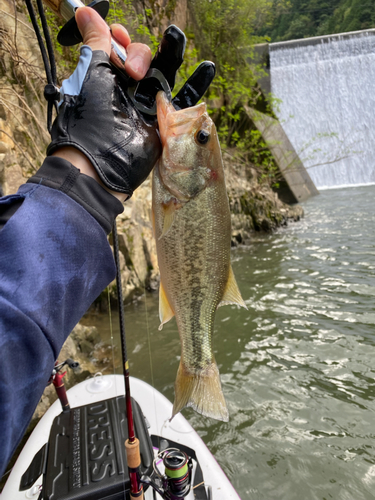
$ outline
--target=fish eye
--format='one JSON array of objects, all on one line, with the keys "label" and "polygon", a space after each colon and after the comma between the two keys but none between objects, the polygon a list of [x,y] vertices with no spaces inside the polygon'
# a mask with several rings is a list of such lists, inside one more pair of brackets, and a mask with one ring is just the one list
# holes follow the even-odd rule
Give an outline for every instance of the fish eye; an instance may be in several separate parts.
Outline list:
[{"label": "fish eye", "polygon": [[203,130],[199,130],[196,135],[196,139],[198,142],[199,143],[203,145],[208,143],[210,136],[209,132],[207,130],[201,129]]}]

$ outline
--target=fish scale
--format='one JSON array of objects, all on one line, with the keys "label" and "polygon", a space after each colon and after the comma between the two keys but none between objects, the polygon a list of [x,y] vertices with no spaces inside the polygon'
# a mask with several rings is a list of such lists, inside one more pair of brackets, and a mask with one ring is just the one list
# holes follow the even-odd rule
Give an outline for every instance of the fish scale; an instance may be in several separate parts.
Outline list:
[{"label": "fish scale", "polygon": [[[195,199],[186,204],[176,215],[174,223],[175,229],[167,234],[160,243],[161,257],[159,264],[170,285],[167,294],[170,303],[179,313],[176,318],[183,345],[183,356],[185,360],[189,360],[190,366],[204,368],[206,364],[200,364],[199,359],[204,359],[203,363],[212,362],[212,353],[211,342],[213,331],[213,320],[216,309],[221,299],[228,278],[229,264],[229,245],[226,231],[217,231],[226,224],[230,224],[230,220],[224,221],[224,217],[215,219],[219,225],[215,228],[213,218],[203,217],[197,219],[193,216],[197,213],[209,214],[211,209],[206,205],[215,201],[215,194],[208,188]],[[163,256],[168,255],[169,249],[174,249],[176,257],[172,259],[168,267],[164,261]],[[202,347],[200,342],[195,342],[196,336],[204,338]],[[179,268],[178,275],[172,270]],[[212,276],[216,276],[216,281],[211,280]]]},{"label": "fish scale", "polygon": [[[219,373],[214,357],[212,344],[216,309],[222,301],[244,305],[233,276],[230,263],[231,222],[220,149],[215,128],[203,105],[179,111],[170,108],[158,93],[158,118],[163,146],[163,154],[154,170],[153,183],[153,222],[161,280],[160,301],[160,313],[162,325],[175,315],[181,342],[181,359],[175,386],[174,414],[189,405],[202,414],[223,420],[228,420],[228,413],[221,387]],[[211,133],[208,144],[200,145],[195,139],[196,133],[203,128]]]}]

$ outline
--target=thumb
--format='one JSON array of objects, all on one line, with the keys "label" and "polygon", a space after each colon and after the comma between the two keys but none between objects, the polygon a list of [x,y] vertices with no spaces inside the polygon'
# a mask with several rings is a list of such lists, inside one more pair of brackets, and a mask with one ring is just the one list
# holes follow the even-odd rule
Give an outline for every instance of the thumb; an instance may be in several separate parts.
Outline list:
[{"label": "thumb", "polygon": [[92,50],[103,50],[110,56],[111,44],[111,40],[109,27],[97,12],[93,9],[89,7],[81,7],[76,10],[75,16],[78,28],[83,38],[83,44],[90,46]]}]

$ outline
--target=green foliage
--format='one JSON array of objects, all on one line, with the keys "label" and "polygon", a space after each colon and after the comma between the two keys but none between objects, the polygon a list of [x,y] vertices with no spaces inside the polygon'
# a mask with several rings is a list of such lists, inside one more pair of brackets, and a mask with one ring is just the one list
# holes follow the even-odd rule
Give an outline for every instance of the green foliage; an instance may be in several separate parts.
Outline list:
[{"label": "green foliage", "polygon": [[340,6],[336,9],[334,18],[330,26],[333,30],[333,32],[343,32],[367,29],[375,27],[375,0],[346,0],[340,4]]},{"label": "green foliage", "polygon": [[246,106],[262,108],[262,111],[272,114],[257,83],[259,78],[265,73],[261,64],[257,64],[253,48],[255,44],[267,42],[267,37],[254,36],[254,27],[266,21],[267,10],[272,3],[268,0],[209,0],[191,0],[190,9],[193,19],[190,36],[196,48],[194,56],[198,60],[212,60],[216,67],[216,76],[204,99],[208,102],[208,109],[216,124],[220,141],[223,149],[230,148],[238,161],[256,166],[261,180],[266,180],[272,184],[275,183],[275,173],[277,169],[272,156],[257,129],[251,125],[245,110]]},{"label": "green foliage", "polygon": [[256,29],[256,34],[269,36],[272,42],[302,38],[367,29],[375,27],[375,0],[273,0],[272,7],[260,25]]},{"label": "green foliage", "polygon": [[[216,76],[205,98],[208,102],[208,109],[216,123],[220,140],[223,148],[235,148],[237,160],[253,163],[259,168],[259,178],[273,181],[276,168],[272,156],[255,127],[252,127],[244,112],[244,106],[258,107],[263,105],[263,110],[270,113],[257,82],[262,73],[261,65],[256,66],[253,56],[253,44],[267,41],[267,37],[254,35],[254,30],[268,20],[268,12],[273,0],[190,0],[189,9],[192,16],[191,25],[186,31],[188,41],[183,64],[178,74],[175,89],[176,93],[202,60],[212,60],[216,66]],[[176,6],[176,0],[168,0],[162,9],[156,1],[150,0],[141,7],[131,0],[112,0],[107,18],[108,24],[117,23],[124,25],[132,35],[138,35],[136,40],[149,44],[154,53],[159,43],[158,31],[155,27],[160,21],[161,17],[170,17]],[[58,56],[61,73],[65,78],[74,69],[79,53],[76,48],[70,49],[62,48],[55,41],[55,50]],[[54,41],[60,28],[60,20],[48,11],[48,21]],[[285,9],[288,4],[287,0],[279,0],[281,9]]]},{"label": "green foliage", "polygon": [[126,27],[130,33],[136,33],[138,36],[137,41],[141,41],[149,45],[152,50],[155,51],[159,42],[158,38],[152,33],[148,26],[147,18],[151,18],[153,13],[152,8],[146,8],[139,14],[134,7],[134,2],[131,0],[114,0],[110,2],[110,8],[106,20],[106,22],[110,25],[114,23],[120,24]]},{"label": "green foliage", "polygon": [[242,137],[238,137],[236,143],[235,158],[241,160],[245,164],[251,163],[257,172],[259,182],[264,182],[273,187],[277,188],[279,185],[279,170],[272,155],[259,130],[255,128],[250,128],[245,131]]}]

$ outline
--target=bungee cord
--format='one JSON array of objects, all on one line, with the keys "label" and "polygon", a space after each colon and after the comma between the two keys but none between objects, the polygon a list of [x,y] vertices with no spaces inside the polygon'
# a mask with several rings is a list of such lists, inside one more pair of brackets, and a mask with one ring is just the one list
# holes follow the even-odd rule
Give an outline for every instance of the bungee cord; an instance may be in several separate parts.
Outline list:
[{"label": "bungee cord", "polygon": [[54,55],[53,47],[42,2],[41,0],[36,0],[43,31],[44,41],[41,34],[33,5],[31,0],[25,0],[30,17],[38,42],[41,53],[46,75],[47,81],[48,82],[44,90],[44,96],[47,101],[47,128],[49,133],[51,133],[52,123],[52,111],[54,106],[57,113],[58,110],[58,102],[60,97],[60,93],[57,84],[57,80],[56,63]]}]

